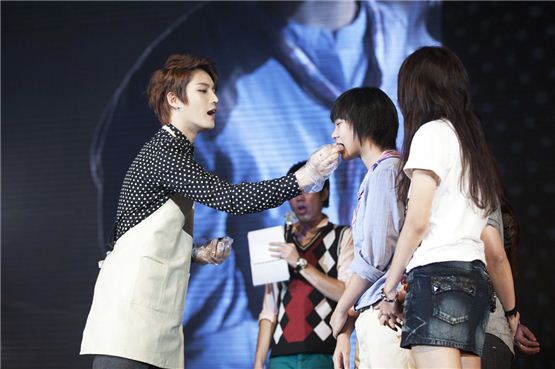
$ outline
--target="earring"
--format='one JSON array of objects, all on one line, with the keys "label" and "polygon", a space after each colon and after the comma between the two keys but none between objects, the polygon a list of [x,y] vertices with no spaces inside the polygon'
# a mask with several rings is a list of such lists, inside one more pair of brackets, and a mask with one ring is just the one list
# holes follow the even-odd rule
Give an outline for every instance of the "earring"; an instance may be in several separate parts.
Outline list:
[{"label": "earring", "polygon": [[170,107],[175,110],[179,110],[182,108],[180,107]]}]

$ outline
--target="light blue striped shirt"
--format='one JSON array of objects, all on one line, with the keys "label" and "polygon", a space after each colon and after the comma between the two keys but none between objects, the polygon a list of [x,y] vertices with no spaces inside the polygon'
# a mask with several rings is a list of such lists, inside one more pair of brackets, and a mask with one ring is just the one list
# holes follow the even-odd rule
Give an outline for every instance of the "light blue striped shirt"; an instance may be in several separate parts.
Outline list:
[{"label": "light blue striped shirt", "polygon": [[397,241],[404,217],[404,209],[402,203],[397,201],[395,181],[398,170],[399,159],[395,157],[390,157],[378,162],[374,170],[369,170],[362,183],[359,190],[357,207],[353,214],[352,231],[354,246],[354,258],[352,264],[353,272],[370,282],[370,286],[357,301],[355,305],[355,310],[359,310],[370,306],[380,300],[380,293],[386,278],[386,273],[391,263]]}]

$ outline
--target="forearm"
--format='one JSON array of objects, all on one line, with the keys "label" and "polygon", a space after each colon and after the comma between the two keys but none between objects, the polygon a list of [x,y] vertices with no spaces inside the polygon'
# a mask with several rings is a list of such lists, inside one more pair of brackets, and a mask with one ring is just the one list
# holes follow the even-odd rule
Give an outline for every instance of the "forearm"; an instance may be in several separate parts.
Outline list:
[{"label": "forearm", "polygon": [[368,287],[370,283],[365,279],[361,278],[358,274],[353,274],[347,283],[345,290],[342,295],[335,309],[342,313],[346,313],[355,303]]},{"label": "forearm", "polygon": [[337,302],[342,295],[345,288],[345,283],[335,278],[328,276],[320,271],[315,267],[308,263],[307,267],[301,270],[300,273],[307,281],[326,297],[331,299]]},{"label": "forearm", "polygon": [[505,261],[490,268],[488,265],[488,269],[495,291],[505,311],[513,309],[516,304],[516,300],[513,280],[509,263],[506,258]]},{"label": "forearm", "polygon": [[349,316],[346,321],[343,327],[339,333],[336,339],[336,347],[340,347],[344,346],[345,350],[349,350],[350,346],[350,341],[353,330],[354,332],[356,318],[352,316]]},{"label": "forearm", "polygon": [[340,335],[344,335],[350,339],[351,335],[355,328],[355,325],[356,317],[349,315],[349,316],[343,328],[340,333]]},{"label": "forearm", "polygon": [[[486,253],[486,261],[488,265],[488,270],[493,285],[504,311],[512,311],[516,306],[516,300],[512,274],[511,271],[510,265],[504,251],[501,260],[488,261],[488,253]],[[507,319],[514,337],[517,331],[520,318],[520,314],[517,312],[516,314],[510,315]]]},{"label": "forearm", "polygon": [[354,322],[356,318],[349,316],[345,322],[343,327],[337,336],[336,345],[333,356],[334,368],[350,368],[350,340],[352,332],[354,329]]},{"label": "forearm", "polygon": [[396,289],[414,252],[425,236],[428,231],[429,221],[431,214],[432,203],[438,182],[433,172],[422,170],[414,170],[412,175],[411,184],[411,190],[405,222],[399,236],[391,266],[388,272],[388,276],[384,286],[384,292],[389,299],[394,298]]},{"label": "forearm", "polygon": [[[507,311],[513,310],[516,306],[516,302],[513,279],[509,262],[504,249],[500,233],[492,226],[488,226],[482,231],[481,238],[484,243],[484,248],[488,272],[497,295],[504,310]],[[520,317],[518,313],[511,314],[508,318],[509,325],[514,336],[517,332]]]},{"label": "forearm", "polygon": [[505,311],[515,308],[516,302],[514,283],[510,265],[504,249],[502,240],[498,231],[493,226],[486,226],[482,233],[481,238],[484,243],[484,248],[488,272],[497,295]]},{"label": "forearm", "polygon": [[405,271],[406,267],[411,259],[414,252],[422,240],[425,234],[425,230],[406,224],[405,225],[399,237],[393,258],[391,266],[388,272],[386,281],[384,286],[384,290],[387,296],[391,298],[400,282]]},{"label": "forearm", "polygon": [[270,345],[273,332],[275,328],[276,323],[272,323],[272,322],[266,319],[261,319],[259,322],[259,327],[255,359],[254,368],[263,368],[264,362],[266,358]]}]

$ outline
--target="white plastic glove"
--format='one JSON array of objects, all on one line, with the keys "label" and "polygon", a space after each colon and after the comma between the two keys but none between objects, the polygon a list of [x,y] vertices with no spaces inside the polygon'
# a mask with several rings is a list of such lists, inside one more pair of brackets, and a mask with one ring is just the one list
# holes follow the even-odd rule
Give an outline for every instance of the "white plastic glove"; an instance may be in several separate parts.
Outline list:
[{"label": "white plastic glove", "polygon": [[296,177],[300,187],[305,192],[317,192],[321,191],[325,182],[337,167],[339,163],[339,155],[342,150],[340,146],[333,144],[328,144],[322,146],[312,154],[305,165],[295,172]]},{"label": "white plastic glove", "polygon": [[192,251],[192,258],[195,263],[202,264],[207,264],[218,265],[224,262],[230,254],[232,244],[234,240],[226,235],[225,237],[221,238],[216,238],[211,240],[205,244],[198,246],[194,247]]}]

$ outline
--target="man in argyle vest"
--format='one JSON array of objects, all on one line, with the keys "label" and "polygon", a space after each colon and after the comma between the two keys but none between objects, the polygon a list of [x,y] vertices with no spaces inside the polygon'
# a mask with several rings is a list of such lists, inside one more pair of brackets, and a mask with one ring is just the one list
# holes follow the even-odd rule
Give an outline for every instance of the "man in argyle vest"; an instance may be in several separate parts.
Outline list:
[{"label": "man in argyle vest", "polygon": [[[290,200],[290,206],[298,220],[293,224],[286,224],[284,229],[286,243],[274,243],[273,250],[276,256],[285,259],[290,267],[291,277],[288,281],[266,285],[263,307],[259,317],[259,333],[254,368],[262,369],[269,349],[271,349],[268,369],[292,368],[315,369],[333,368],[332,354],[336,345],[329,322],[331,313],[344,290],[344,281],[348,280],[351,274],[351,262],[353,258],[353,245],[350,227],[332,224],[321,209],[328,206],[329,184],[327,180],[322,190],[316,193],[304,193]],[[298,163],[289,170],[293,172],[305,163]]]}]

